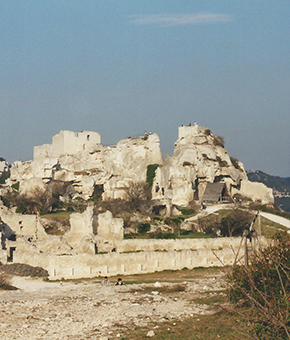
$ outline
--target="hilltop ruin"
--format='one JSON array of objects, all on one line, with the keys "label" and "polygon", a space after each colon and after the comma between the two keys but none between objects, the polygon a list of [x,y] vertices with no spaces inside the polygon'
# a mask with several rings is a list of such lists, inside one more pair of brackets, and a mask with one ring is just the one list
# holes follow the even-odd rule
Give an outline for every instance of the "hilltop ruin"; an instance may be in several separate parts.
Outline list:
[{"label": "hilltop ruin", "polygon": [[[230,157],[224,147],[222,137],[214,136],[208,128],[195,125],[191,126],[180,126],[173,156],[163,161],[158,134],[146,134],[137,138],[129,138],[122,140],[114,146],[101,146],[101,136],[96,132],[86,131],[78,133],[70,131],[62,131],[52,138],[52,143],[34,147],[34,157],[32,161],[13,163],[10,170],[10,177],[0,191],[11,191],[19,183],[19,193],[28,197],[36,190],[44,190],[50,184],[56,182],[69,183],[68,190],[60,199],[65,200],[80,198],[84,200],[90,199],[97,189],[103,201],[110,200],[126,200],[127,188],[133,183],[146,182],[148,175],[148,168],[154,167],[151,187],[151,194],[153,205],[164,207],[166,216],[174,214],[175,207],[187,207],[191,201],[227,202],[232,203],[236,194],[264,204],[270,204],[274,202],[272,190],[260,183],[249,182],[242,163]],[[61,235],[49,235],[45,232],[44,221],[38,214],[28,215],[17,214],[14,209],[9,209],[2,204],[0,208],[0,216],[2,248],[0,252],[1,262],[13,261],[42,267],[48,270],[50,276],[55,278],[86,277],[120,273],[129,274],[187,267],[220,265],[220,258],[227,264],[233,263],[234,257],[231,247],[239,247],[241,241],[237,238],[189,239],[160,240],[144,239],[124,239],[124,219],[114,216],[110,211],[94,212],[93,204],[88,204],[85,212],[75,212],[70,215],[70,227]]]}]

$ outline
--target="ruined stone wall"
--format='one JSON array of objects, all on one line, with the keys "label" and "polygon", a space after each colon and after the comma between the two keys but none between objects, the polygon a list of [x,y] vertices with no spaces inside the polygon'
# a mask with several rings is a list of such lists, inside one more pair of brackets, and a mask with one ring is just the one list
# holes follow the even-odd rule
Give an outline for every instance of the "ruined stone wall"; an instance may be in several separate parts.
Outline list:
[{"label": "ruined stone wall", "polygon": [[160,252],[143,252],[119,254],[115,253],[93,255],[87,254],[81,254],[74,256],[57,256],[41,254],[22,253],[16,251],[14,254],[14,262],[21,263],[26,263],[35,266],[39,266],[48,270],[51,279],[72,278],[83,278],[88,277],[138,274],[167,270],[179,270],[185,267],[189,269],[196,267],[222,266],[220,259],[226,265],[232,264],[235,258],[234,254],[230,248],[214,250],[214,252],[210,249],[191,250]]},{"label": "ruined stone wall", "polygon": [[[14,252],[14,262],[25,263],[35,266],[39,266],[48,270],[49,274],[52,279],[65,278],[77,278],[110,275],[123,275],[147,273],[166,270],[178,270],[186,267],[190,269],[201,266],[204,267],[230,265],[235,261],[235,255],[240,249],[239,256],[243,256],[244,248],[241,244],[241,238],[218,238],[216,239],[196,240],[191,248],[186,250],[178,250],[177,246],[185,246],[181,242],[177,242],[173,240],[163,240],[152,242],[153,248],[158,246],[159,250],[151,251],[139,251],[127,253],[90,254],[68,255],[57,256],[39,253],[29,253],[17,251]],[[174,250],[162,251],[162,245],[171,245]],[[260,244],[266,245],[267,240],[261,237]],[[177,240],[188,243],[194,240]],[[197,250],[193,250],[195,245]]]},{"label": "ruined stone wall", "polygon": [[141,251],[156,251],[160,250],[169,251],[173,250],[177,251],[186,250],[191,250],[206,249],[215,250],[223,248],[230,248],[231,246],[237,248],[240,244],[240,238],[224,237],[225,238],[188,239],[173,239],[169,240],[159,239],[130,239],[124,240],[117,245],[118,252]]},{"label": "ruined stone wall", "polygon": [[195,125],[191,126],[180,126],[178,129],[178,139],[184,138],[186,137],[190,137],[198,134],[199,127],[198,125]]},{"label": "ruined stone wall", "polygon": [[36,240],[40,241],[46,239],[48,236],[45,231],[37,215],[32,215],[10,214],[2,214],[1,217],[2,221],[6,224],[15,232],[17,236],[23,236],[30,237]]},{"label": "ruined stone wall", "polygon": [[52,137],[52,157],[59,157],[64,154],[75,154],[84,150],[90,151],[94,147],[101,142],[100,134],[96,132],[90,131],[75,132],[71,131],[65,131],[63,130],[58,134]]},{"label": "ruined stone wall", "polygon": [[253,201],[257,201],[260,200],[262,205],[263,204],[273,204],[274,202],[273,189],[266,186],[265,184],[256,182],[252,182],[248,180],[243,180],[241,183],[240,189],[238,190],[234,188],[233,189],[233,195],[237,193],[247,197],[253,200]]}]

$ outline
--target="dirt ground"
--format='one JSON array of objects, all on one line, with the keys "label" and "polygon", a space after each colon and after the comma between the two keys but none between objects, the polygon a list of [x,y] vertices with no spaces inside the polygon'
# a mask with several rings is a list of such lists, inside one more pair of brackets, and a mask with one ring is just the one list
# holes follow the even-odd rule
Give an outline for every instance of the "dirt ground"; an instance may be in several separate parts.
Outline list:
[{"label": "dirt ground", "polygon": [[101,278],[86,280],[55,282],[46,282],[41,279],[17,277],[11,277],[11,283],[20,289],[16,291],[0,291],[0,339],[63,339],[98,339],[103,340],[124,338],[124,332],[131,328],[146,327],[153,331],[161,324],[170,320],[181,320],[203,314],[211,314],[218,310],[218,306],[201,303],[205,295],[218,298],[225,296],[224,270],[212,268],[208,269],[185,270],[174,272],[170,271],[152,274],[123,277],[124,286],[115,286],[116,277],[110,277],[111,286],[103,288],[100,284]]}]

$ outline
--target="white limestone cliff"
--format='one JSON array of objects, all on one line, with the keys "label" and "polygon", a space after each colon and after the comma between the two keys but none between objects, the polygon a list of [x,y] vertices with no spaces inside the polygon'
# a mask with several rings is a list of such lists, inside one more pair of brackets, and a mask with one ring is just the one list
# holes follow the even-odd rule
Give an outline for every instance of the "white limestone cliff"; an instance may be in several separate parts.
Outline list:
[{"label": "white limestone cliff", "polygon": [[52,137],[52,143],[34,147],[34,161],[13,163],[11,169],[11,176],[7,183],[11,184],[19,182],[23,192],[40,185],[40,180],[44,183],[54,180],[72,183],[76,193],[85,199],[93,195],[95,186],[102,186],[104,190],[102,196],[103,200],[116,199],[123,199],[127,196],[125,188],[132,182],[146,181],[146,175],[148,164],[158,164],[152,190],[152,199],[163,201],[163,204],[187,205],[193,199],[202,200],[207,183],[221,182],[225,184],[227,192],[230,197],[237,193],[250,198],[255,201],[261,201],[266,204],[275,202],[270,189],[247,182],[247,177],[242,163],[229,157],[220,137],[214,136],[208,128],[196,125],[190,126],[180,126],[173,156],[167,157],[164,165],[158,135],[155,133],[134,138],[128,138],[120,141],[114,146],[102,146],[100,136],[97,132],[87,131],[78,133],[64,130]]},{"label": "white limestone cliff", "polygon": [[103,199],[125,198],[124,185],[128,185],[131,181],[145,181],[147,168],[148,164],[163,164],[163,159],[160,147],[160,143],[158,135],[156,133],[135,138],[129,138],[122,140],[115,146],[104,147],[100,143],[100,138],[98,133],[87,131],[81,133],[77,133],[69,131],[62,131],[52,138],[52,144],[45,144],[34,148],[34,160],[29,162],[16,162],[12,164],[11,176],[9,182],[11,184],[20,182],[21,186],[25,188],[25,181],[28,180],[30,186],[33,179],[41,179],[44,183],[52,180],[56,180],[68,182],[73,182],[76,191],[86,199],[93,194],[95,185],[104,185],[104,190]]},{"label": "white limestone cliff", "polygon": [[207,127],[201,127],[196,124],[192,126],[183,126],[179,127],[178,139],[175,144],[175,149],[172,157],[167,157],[164,166],[157,169],[152,192],[152,198],[162,200],[165,202],[170,201],[174,204],[186,206],[191,200],[195,199],[202,200],[207,183],[221,182],[226,185],[228,195],[231,197],[237,192],[254,200],[261,200],[266,204],[274,202],[273,196],[270,189],[264,190],[260,185],[258,190],[254,189],[258,187],[253,185],[247,180],[247,176],[242,163],[235,160],[231,159],[222,144],[222,140],[218,136],[214,136]]}]

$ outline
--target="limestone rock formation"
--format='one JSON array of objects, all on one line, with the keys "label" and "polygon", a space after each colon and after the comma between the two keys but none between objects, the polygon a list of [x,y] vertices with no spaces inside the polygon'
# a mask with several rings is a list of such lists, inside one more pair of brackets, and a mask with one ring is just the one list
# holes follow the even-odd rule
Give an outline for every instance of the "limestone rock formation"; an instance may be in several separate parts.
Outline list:
[{"label": "limestone rock formation", "polygon": [[[171,201],[173,204],[186,206],[192,199],[202,200],[207,183],[224,183],[226,188],[227,195],[231,198],[234,193],[238,193],[256,200],[261,200],[266,204],[273,203],[273,196],[270,189],[259,186],[259,190],[255,191],[256,186],[252,186],[247,180],[247,176],[242,163],[230,157],[224,147],[222,138],[218,136],[214,136],[208,128],[199,126],[196,124],[192,126],[183,126],[179,127],[179,133],[173,156],[167,158],[164,166],[157,169],[152,192],[153,198],[165,201]],[[243,182],[243,190],[239,191]]]},{"label": "limestone rock formation", "polygon": [[96,132],[86,131],[78,133],[70,131],[61,131],[52,138],[52,143],[34,147],[34,160],[27,162],[14,162],[11,168],[11,174],[8,184],[20,182],[21,192],[25,193],[37,187],[42,188],[41,182],[61,181],[71,183],[75,194],[87,199],[94,194],[96,187],[101,188],[103,200],[116,199],[124,199],[126,195],[126,188],[133,182],[145,181],[148,165],[158,164],[152,189],[152,199],[160,201],[169,208],[173,205],[187,206],[193,199],[201,201],[208,183],[224,183],[224,194],[230,199],[237,193],[256,201],[260,201],[266,204],[275,202],[271,190],[266,187],[248,182],[243,164],[235,159],[230,157],[224,147],[222,137],[214,136],[208,128],[196,125],[190,126],[180,126],[173,156],[167,157],[164,165],[160,147],[160,143],[158,135],[154,133],[136,138],[128,138],[120,141],[114,146],[102,147],[100,135]]},{"label": "limestone rock formation", "polygon": [[123,198],[125,194],[124,187],[132,181],[145,181],[147,168],[148,164],[163,164],[163,160],[161,151],[159,138],[157,134],[146,135],[136,138],[129,138],[121,141],[115,146],[104,147],[100,143],[100,137],[98,133],[87,131],[81,133],[77,133],[69,131],[60,131],[60,133],[54,136],[52,140],[52,144],[46,144],[34,147],[34,157],[33,161],[25,162],[16,162],[12,164],[10,183],[20,182],[22,187],[26,187],[23,181],[40,178],[44,183],[53,180],[57,180],[67,182],[72,182],[75,190],[85,198],[89,198],[93,194],[95,185],[100,185],[104,186],[104,191],[103,198],[108,199]]}]

